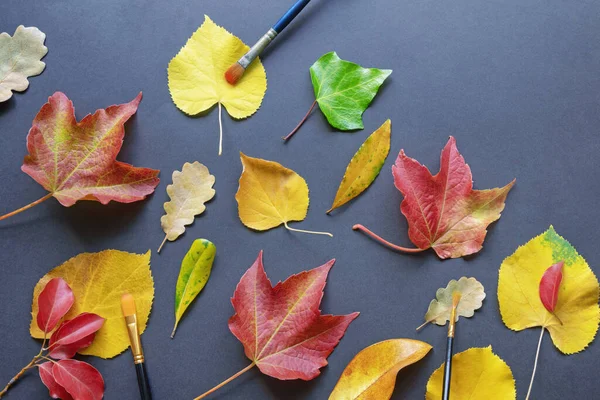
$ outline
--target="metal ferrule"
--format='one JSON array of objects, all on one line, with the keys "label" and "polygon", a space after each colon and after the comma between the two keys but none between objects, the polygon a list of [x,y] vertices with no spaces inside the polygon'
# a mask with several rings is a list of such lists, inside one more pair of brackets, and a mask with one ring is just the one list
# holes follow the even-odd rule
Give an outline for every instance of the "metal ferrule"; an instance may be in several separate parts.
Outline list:
[{"label": "metal ferrule", "polygon": [[238,62],[241,66],[245,69],[254,61],[271,42],[278,34],[275,30],[271,28],[266,34],[262,36],[259,40]]},{"label": "metal ferrule", "polygon": [[144,356],[138,329],[137,322],[137,318],[135,314],[134,315],[126,316],[125,319],[129,337],[131,346],[131,349],[134,361],[135,364],[139,364],[144,362]]}]

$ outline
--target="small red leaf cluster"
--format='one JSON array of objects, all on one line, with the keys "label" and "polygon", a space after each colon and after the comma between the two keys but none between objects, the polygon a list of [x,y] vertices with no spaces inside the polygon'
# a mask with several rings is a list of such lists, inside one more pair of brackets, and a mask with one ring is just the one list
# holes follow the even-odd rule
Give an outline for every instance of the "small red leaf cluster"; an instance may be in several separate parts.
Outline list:
[{"label": "small red leaf cluster", "polygon": [[[71,359],[78,351],[91,345],[97,332],[102,326],[105,319],[93,313],[82,313],[71,319],[60,322],[73,305],[75,299],[72,291],[68,284],[61,278],[54,278],[48,282],[38,297],[38,306],[37,325],[44,332],[45,336],[40,353],[34,357],[31,363],[22,370],[18,377],[27,369],[34,367],[38,367],[40,378],[49,391],[50,396],[55,399],[72,400],[99,400],[103,398],[104,390],[104,381],[99,371],[89,364],[81,361]],[[47,336],[52,333],[46,348]]]}]

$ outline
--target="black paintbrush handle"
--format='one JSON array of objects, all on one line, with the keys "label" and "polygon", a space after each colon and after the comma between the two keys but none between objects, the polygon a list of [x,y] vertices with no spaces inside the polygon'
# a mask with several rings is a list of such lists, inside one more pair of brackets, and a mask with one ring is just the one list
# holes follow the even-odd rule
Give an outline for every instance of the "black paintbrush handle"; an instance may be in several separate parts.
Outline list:
[{"label": "black paintbrush handle", "polygon": [[145,367],[144,363],[135,364],[136,371],[141,399],[144,400],[151,400],[152,398],[149,385],[148,376]]},{"label": "black paintbrush handle", "polygon": [[447,347],[445,365],[444,369],[443,386],[443,395],[442,400],[449,400],[450,396],[451,367],[452,358],[453,352],[453,337],[447,337]]}]

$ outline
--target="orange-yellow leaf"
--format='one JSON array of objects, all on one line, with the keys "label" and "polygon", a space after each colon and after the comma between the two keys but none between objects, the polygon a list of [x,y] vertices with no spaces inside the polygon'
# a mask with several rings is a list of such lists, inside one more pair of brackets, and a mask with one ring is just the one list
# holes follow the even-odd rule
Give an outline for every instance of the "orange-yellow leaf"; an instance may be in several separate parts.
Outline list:
[{"label": "orange-yellow leaf", "polygon": [[410,339],[391,339],[374,344],[360,351],[347,366],[330,396],[328,400],[351,400],[355,399],[366,400],[384,400],[390,398],[394,390],[397,374],[401,369],[422,359],[432,348],[428,343]]}]

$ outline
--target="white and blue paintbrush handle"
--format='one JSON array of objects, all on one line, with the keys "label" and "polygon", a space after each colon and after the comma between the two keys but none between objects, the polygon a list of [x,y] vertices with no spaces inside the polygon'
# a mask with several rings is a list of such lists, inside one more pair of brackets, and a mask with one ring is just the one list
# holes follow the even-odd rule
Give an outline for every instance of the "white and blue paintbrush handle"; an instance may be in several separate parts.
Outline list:
[{"label": "white and blue paintbrush handle", "polygon": [[259,56],[262,52],[278,34],[282,32],[289,24],[305,7],[311,0],[298,0],[279,20],[266,34],[262,36],[259,40],[238,62],[245,70],[255,58]]}]

